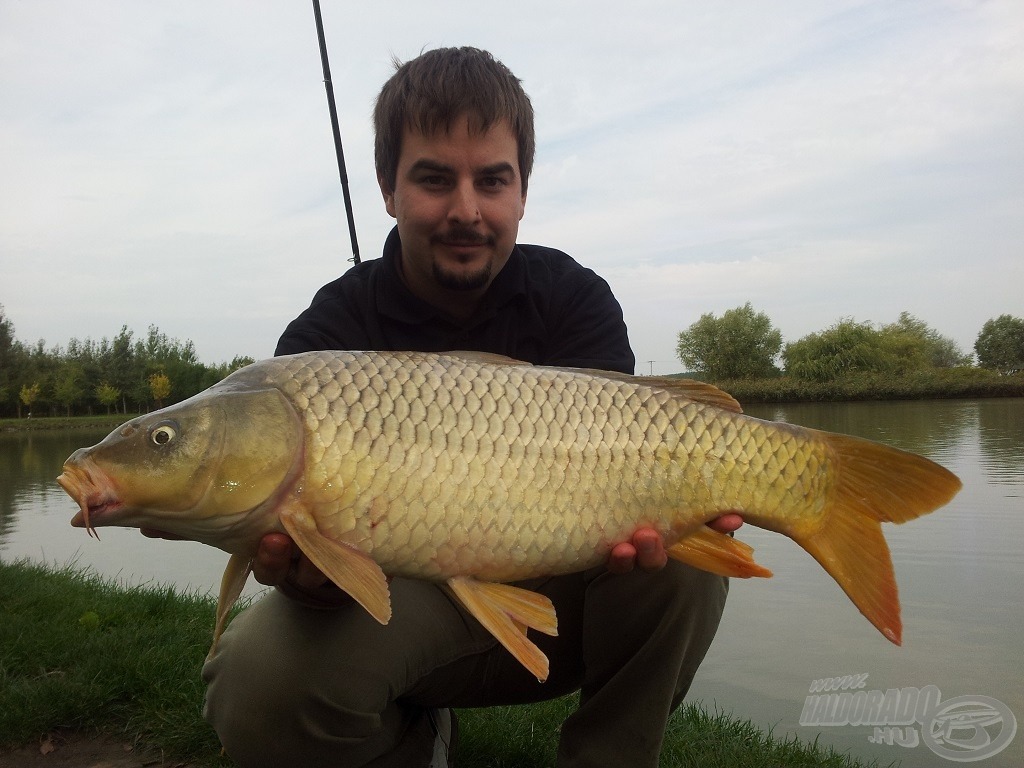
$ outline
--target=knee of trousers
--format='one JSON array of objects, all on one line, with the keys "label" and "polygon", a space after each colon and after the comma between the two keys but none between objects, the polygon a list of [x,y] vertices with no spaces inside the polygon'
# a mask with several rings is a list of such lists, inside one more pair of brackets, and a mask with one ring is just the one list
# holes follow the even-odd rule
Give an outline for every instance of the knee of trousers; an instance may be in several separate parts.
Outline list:
[{"label": "knee of trousers", "polygon": [[728,579],[675,561],[669,561],[665,568],[656,572],[645,572],[635,571],[626,578],[609,574],[600,588],[613,590],[616,600],[628,601],[628,605],[635,605],[638,611],[645,610],[656,613],[670,621],[682,617],[705,619],[717,625],[724,608],[728,592]]},{"label": "knee of trousers", "polygon": [[215,730],[229,756],[241,766],[292,764],[297,755],[306,755],[304,765],[320,764],[314,754],[385,738],[389,718],[398,716],[388,712],[388,685],[365,670],[346,668],[343,660],[323,658],[324,654],[307,653],[299,644],[291,643],[286,632],[268,631],[266,614],[247,616],[257,605],[237,617],[222,638],[217,653],[204,665],[203,676],[208,685],[203,715]]},{"label": "knee of trousers", "polygon": [[666,569],[669,573],[669,578],[661,585],[662,598],[665,602],[666,609],[690,613],[696,612],[711,617],[717,623],[723,611],[728,593],[729,579],[682,563],[674,563],[670,562]]}]

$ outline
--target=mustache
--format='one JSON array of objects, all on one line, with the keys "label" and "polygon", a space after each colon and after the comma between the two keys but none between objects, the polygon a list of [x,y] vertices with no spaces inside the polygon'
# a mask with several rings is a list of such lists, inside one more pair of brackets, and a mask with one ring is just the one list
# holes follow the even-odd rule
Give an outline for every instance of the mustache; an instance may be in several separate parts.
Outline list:
[{"label": "mustache", "polygon": [[471,246],[480,245],[488,245],[493,244],[493,238],[484,235],[471,228],[460,227],[456,226],[439,235],[435,235],[432,239],[435,242],[447,245],[467,245]]}]

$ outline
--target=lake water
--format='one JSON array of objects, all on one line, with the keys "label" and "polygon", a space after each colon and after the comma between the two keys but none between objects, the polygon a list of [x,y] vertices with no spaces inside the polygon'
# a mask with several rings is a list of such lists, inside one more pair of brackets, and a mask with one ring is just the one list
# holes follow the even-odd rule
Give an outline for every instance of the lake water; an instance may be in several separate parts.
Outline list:
[{"label": "lake water", "polygon": [[[960,475],[965,487],[949,506],[903,526],[885,526],[899,582],[904,622],[903,647],[892,646],[861,616],[837,586],[809,556],[784,537],[746,526],[740,537],[756,548],[756,560],[776,572],[772,580],[734,581],[720,632],[691,689],[690,698],[772,729],[777,736],[792,734],[887,764],[898,760],[904,768],[927,768],[971,761],[987,768],[1024,766],[1024,428],[1024,398],[972,401],[873,403],[749,407],[751,415],[862,436],[927,455]],[[99,543],[67,524],[76,508],[54,481],[65,458],[76,448],[99,441],[102,431],[0,432],[0,561],[28,558],[58,565],[72,562],[131,584],[174,584],[194,591],[215,592],[227,555],[197,543],[147,540],[134,530],[101,528]]]}]

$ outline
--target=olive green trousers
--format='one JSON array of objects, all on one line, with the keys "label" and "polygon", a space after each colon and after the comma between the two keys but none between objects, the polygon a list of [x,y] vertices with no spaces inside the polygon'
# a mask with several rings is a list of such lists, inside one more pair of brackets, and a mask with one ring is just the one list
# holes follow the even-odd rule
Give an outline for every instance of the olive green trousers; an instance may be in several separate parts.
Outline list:
[{"label": "olive green trousers", "polygon": [[557,764],[562,768],[608,766],[657,767],[667,720],[686,692],[716,632],[727,596],[727,580],[673,561],[662,571],[613,575],[601,568],[522,584],[550,597],[558,611],[559,637],[530,636],[550,659],[550,677],[540,684],[438,585],[398,578],[391,582],[393,618],[383,627],[356,604],[333,610],[310,608],[273,591],[233,620],[203,673],[208,685],[204,714],[218,734],[229,756],[242,768],[305,766],[408,768],[428,765],[435,737],[426,712],[431,708],[488,706],[534,702],[581,690],[580,706],[562,725]]}]

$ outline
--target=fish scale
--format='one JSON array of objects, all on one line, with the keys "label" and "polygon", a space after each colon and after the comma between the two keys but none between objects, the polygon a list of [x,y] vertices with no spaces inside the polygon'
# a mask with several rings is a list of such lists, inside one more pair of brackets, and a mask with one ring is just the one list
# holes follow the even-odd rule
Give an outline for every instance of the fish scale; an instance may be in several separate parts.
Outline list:
[{"label": "fish scale", "polygon": [[700,382],[531,365],[481,353],[345,352],[325,350],[255,362],[185,402],[133,420],[98,444],[70,456],[58,481],[80,503],[74,526],[132,525],[163,530],[220,547],[231,553],[218,604],[215,643],[246,580],[258,544],[266,533],[285,531],[318,568],[382,623],[389,622],[391,611],[386,575],[438,580],[539,679],[547,676],[547,659],[526,636],[524,627],[555,634],[554,608],[544,596],[500,583],[581,570],[606,562],[612,547],[646,527],[661,532],[671,557],[726,576],[770,576],[752,559],[750,548],[702,525],[725,512],[741,512],[745,521],[790,536],[816,558],[872,623],[892,642],[900,642],[901,625],[894,571],[879,523],[911,520],[946,503],[961,487],[955,476],[928,459],[869,441],[750,418],[725,393]]},{"label": "fish scale", "polygon": [[[466,571],[483,579],[503,581],[581,569],[602,561],[611,545],[642,525],[652,525],[672,542],[716,509],[754,509],[746,478],[728,476],[751,464],[753,456],[782,454],[784,463],[797,461],[797,476],[822,446],[805,440],[798,451],[786,451],[785,434],[741,428],[708,407],[651,387],[598,379],[584,373],[517,366],[496,367],[418,354],[331,353],[267,362],[263,382],[295,382],[281,388],[305,418],[305,429],[313,460],[302,492],[325,534],[370,553],[388,572],[440,580]],[[771,491],[781,505],[792,486],[788,478]],[[678,487],[694,491],[689,504],[680,504]],[[599,521],[578,512],[595,508],[607,512]],[[386,515],[364,514],[385,498]],[[622,477],[647,477],[641,485],[623,484]],[[692,513],[680,522],[679,513],[688,506]]]}]

